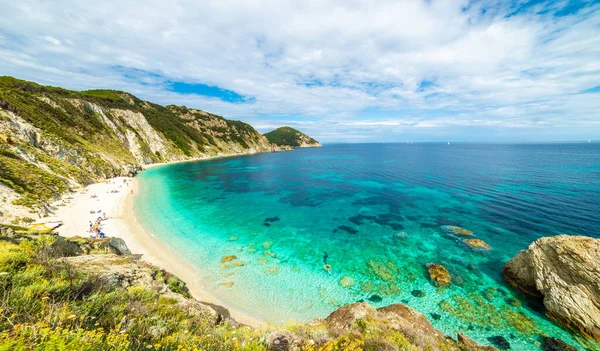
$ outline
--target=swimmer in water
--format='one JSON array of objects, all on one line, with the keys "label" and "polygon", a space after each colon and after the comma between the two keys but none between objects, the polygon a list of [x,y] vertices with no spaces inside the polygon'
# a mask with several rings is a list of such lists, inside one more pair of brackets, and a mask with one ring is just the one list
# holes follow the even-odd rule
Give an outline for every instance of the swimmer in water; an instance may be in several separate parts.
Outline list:
[{"label": "swimmer in water", "polygon": [[325,250],[323,258],[324,264],[325,264],[327,263],[328,255],[326,251]]}]

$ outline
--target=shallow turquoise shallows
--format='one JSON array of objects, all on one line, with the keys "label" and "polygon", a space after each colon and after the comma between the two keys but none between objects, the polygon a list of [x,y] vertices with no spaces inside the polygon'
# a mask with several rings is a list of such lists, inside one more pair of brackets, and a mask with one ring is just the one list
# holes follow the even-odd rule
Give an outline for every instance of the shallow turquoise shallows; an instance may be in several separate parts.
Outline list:
[{"label": "shallow turquoise shallows", "polygon": [[[508,286],[501,274],[503,264],[537,238],[564,233],[600,237],[600,144],[501,145],[496,144],[352,144],[171,165],[151,169],[140,174],[140,192],[135,201],[136,214],[146,229],[201,271],[198,279],[225,305],[277,324],[291,320],[304,321],[326,316],[341,305],[365,300],[377,307],[401,302],[425,314],[435,327],[453,337],[458,329],[482,344],[490,344],[494,337],[501,336],[508,340],[513,350],[539,350],[540,335],[550,335],[577,346],[571,335],[547,319],[539,302],[529,301]],[[428,263],[444,264],[452,276],[452,285],[446,289],[434,287],[425,268]],[[467,237],[456,234],[450,225],[464,228],[491,246],[491,250],[475,250],[464,244]],[[222,256],[237,255],[237,260],[221,263]],[[219,283],[234,282],[231,288]]]}]

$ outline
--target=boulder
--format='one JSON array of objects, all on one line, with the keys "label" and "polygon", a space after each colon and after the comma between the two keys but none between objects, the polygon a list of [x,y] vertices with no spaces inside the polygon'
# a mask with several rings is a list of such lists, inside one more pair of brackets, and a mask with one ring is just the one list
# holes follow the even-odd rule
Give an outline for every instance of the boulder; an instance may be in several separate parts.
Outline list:
[{"label": "boulder", "polygon": [[[366,336],[369,331],[378,330],[381,335],[387,335],[392,332],[399,332],[413,345],[419,350],[444,351],[496,351],[493,347],[484,347],[463,336],[462,341],[457,342],[435,329],[424,315],[403,304],[393,304],[379,309],[375,309],[367,303],[362,302],[341,307],[324,320],[317,320],[310,324],[314,328],[318,325],[324,325],[333,336],[348,335],[348,333],[359,334]],[[383,340],[379,339],[365,338],[365,349],[386,350],[395,350],[394,346]]]},{"label": "boulder", "polygon": [[582,236],[559,235],[539,239],[532,243],[528,249],[520,252],[504,266],[503,273],[506,279],[515,287],[530,295],[542,297],[547,316],[566,327],[590,339],[600,341],[600,239],[596,239]]},{"label": "boulder", "polygon": [[347,305],[342,307],[330,314],[325,320],[329,330],[333,333],[339,335],[357,328],[355,322],[359,320],[365,319],[369,316],[375,316],[377,312],[376,309],[367,303],[364,302]]},{"label": "boulder", "polygon": [[131,251],[128,248],[124,240],[120,238],[115,237],[111,237],[108,243],[109,250],[118,255],[131,255]]},{"label": "boulder", "polygon": [[267,346],[268,350],[273,351],[292,351],[298,349],[297,344],[297,338],[291,333],[287,331],[275,331],[270,334],[267,339]]},{"label": "boulder", "polygon": [[445,287],[451,284],[451,277],[449,273],[445,267],[439,264],[430,263],[425,266],[429,269],[428,270],[431,280],[435,283],[436,286],[441,287]]}]

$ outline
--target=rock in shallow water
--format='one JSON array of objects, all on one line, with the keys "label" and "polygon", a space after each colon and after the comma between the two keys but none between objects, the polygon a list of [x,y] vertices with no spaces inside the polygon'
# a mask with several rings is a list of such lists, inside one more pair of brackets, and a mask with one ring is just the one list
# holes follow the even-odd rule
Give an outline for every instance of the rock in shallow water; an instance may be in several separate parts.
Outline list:
[{"label": "rock in shallow water", "polygon": [[489,250],[491,249],[491,246],[482,240],[480,239],[469,239],[465,240],[465,242],[469,247],[474,249]]},{"label": "rock in shallow water", "polygon": [[501,350],[510,350],[511,347],[510,344],[504,337],[500,336],[495,336],[487,338],[489,341]]},{"label": "rock in shallow water", "polygon": [[515,287],[530,295],[543,297],[543,302],[547,312],[547,316],[568,328],[589,338],[600,342],[600,240],[582,236],[559,235],[552,237],[545,237],[537,240],[530,245],[528,249],[520,252],[505,265],[503,272],[506,279]]},{"label": "rock in shallow water", "polygon": [[543,350],[546,351],[576,351],[578,350],[574,347],[558,339],[550,337],[544,337],[543,344]]},{"label": "rock in shallow water", "polygon": [[345,276],[340,279],[339,284],[341,287],[348,288],[353,286],[354,284],[355,286],[355,280],[352,278],[348,276]]},{"label": "rock in shallow water", "polygon": [[451,277],[449,273],[444,266],[438,264],[430,263],[425,266],[429,269],[428,270],[431,280],[435,283],[436,286],[441,287],[445,287],[451,284]]}]

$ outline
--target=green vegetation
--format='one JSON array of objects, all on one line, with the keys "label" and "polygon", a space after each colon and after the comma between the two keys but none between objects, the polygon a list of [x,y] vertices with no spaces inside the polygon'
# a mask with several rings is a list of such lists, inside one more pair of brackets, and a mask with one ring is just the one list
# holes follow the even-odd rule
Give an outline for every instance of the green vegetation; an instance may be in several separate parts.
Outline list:
[{"label": "green vegetation", "polygon": [[316,140],[304,134],[293,128],[285,126],[287,127],[281,127],[265,134],[264,135],[269,142],[281,146],[285,146],[298,147],[302,145],[302,143],[315,144],[319,144]]},{"label": "green vegetation", "polygon": [[[110,90],[90,90],[81,92],[46,86],[9,77],[0,77],[0,121],[12,121],[0,127],[0,182],[24,196],[17,203],[35,208],[47,203],[68,189],[69,180],[84,185],[97,180],[125,173],[139,163],[171,161],[183,157],[200,157],[206,154],[229,153],[239,152],[252,147],[261,151],[264,138],[248,124],[201,111],[172,105],[166,107],[141,100],[126,92]],[[131,137],[137,145],[131,145]],[[27,123],[37,129],[32,130]]]}]

